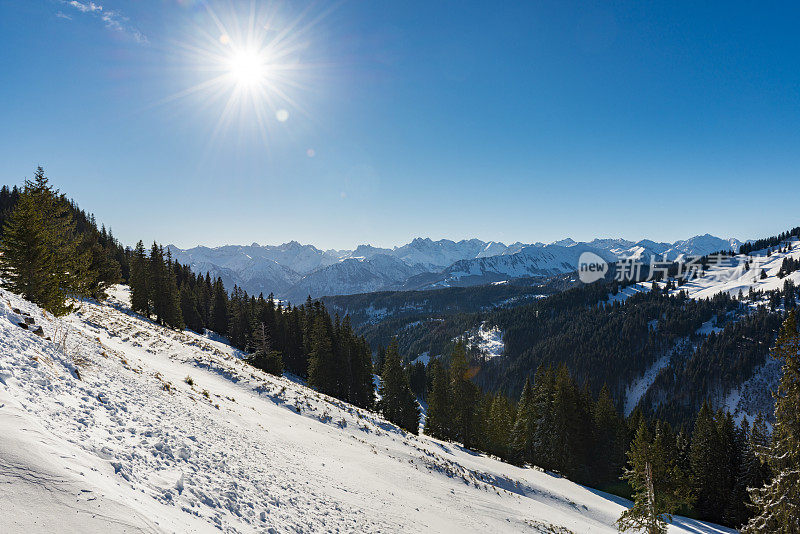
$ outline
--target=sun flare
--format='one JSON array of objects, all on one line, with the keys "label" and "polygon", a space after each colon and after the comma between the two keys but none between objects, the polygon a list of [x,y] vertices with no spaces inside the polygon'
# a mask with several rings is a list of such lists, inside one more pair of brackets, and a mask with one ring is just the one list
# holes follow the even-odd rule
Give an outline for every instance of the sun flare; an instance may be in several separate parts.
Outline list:
[{"label": "sun flare", "polygon": [[186,39],[178,42],[182,63],[187,66],[192,83],[185,89],[165,99],[163,103],[179,100],[207,109],[216,109],[219,114],[210,143],[233,127],[249,132],[256,128],[267,145],[270,136],[285,131],[283,124],[291,123],[290,118],[310,115],[296,98],[311,88],[312,72],[319,63],[314,61],[316,51],[312,44],[313,28],[324,17],[324,13],[311,17],[311,12],[304,12],[294,17],[282,16],[276,4],[266,4],[263,10],[256,9],[254,3],[248,13],[235,9],[216,11],[207,5],[207,19],[196,26],[188,27]]},{"label": "sun flare", "polygon": [[229,73],[233,80],[236,84],[245,87],[253,87],[265,81],[269,70],[265,56],[254,50],[239,50],[232,53],[229,59],[228,64]]}]

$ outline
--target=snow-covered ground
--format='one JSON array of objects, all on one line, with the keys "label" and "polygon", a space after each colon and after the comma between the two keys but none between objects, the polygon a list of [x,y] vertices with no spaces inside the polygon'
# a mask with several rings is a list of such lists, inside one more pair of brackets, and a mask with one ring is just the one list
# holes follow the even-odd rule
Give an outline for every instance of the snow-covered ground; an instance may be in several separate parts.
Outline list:
[{"label": "snow-covered ground", "polygon": [[[788,243],[788,251],[773,251],[768,256],[765,250],[753,252],[750,256],[736,255],[719,266],[712,266],[703,274],[674,289],[671,294],[675,295],[683,290],[692,299],[705,299],[724,292],[735,298],[741,292],[746,298],[751,290],[763,293],[755,302],[747,301],[750,309],[758,305],[768,303],[767,292],[782,289],[787,280],[791,280],[796,286],[800,285],[800,271],[793,272],[781,278],[778,274],[784,259],[791,258],[796,261],[800,260],[800,243],[795,237],[780,245],[779,249],[783,249]],[[753,375],[738,387],[720,393],[720,398],[711,399],[718,406],[731,412],[738,423],[745,417],[752,421],[758,412],[770,413],[772,404],[770,393],[777,385],[780,374],[780,364],[768,356],[766,361],[754,371]],[[670,372],[670,354],[657,360],[643,375],[628,386],[625,401],[625,415],[630,414],[661,372]],[[609,295],[609,302],[622,301],[638,293],[647,292],[652,289],[652,282],[641,282],[624,287],[615,295]],[[729,312],[729,317],[714,317],[701,325],[695,334],[702,335],[719,334],[734,312]],[[659,281],[659,286],[663,288],[665,283]],[[749,268],[743,267],[749,260]]]},{"label": "snow-covered ground", "polygon": [[495,327],[487,328],[485,321],[474,334],[468,336],[468,343],[470,347],[477,348],[486,359],[491,359],[502,355],[504,351],[503,333],[499,328]]},{"label": "snow-covered ground", "polygon": [[[789,257],[796,261],[800,260],[800,242],[794,237],[788,242],[789,250],[785,252],[772,252],[768,257],[765,251],[756,251],[749,256],[735,255],[723,264],[718,266],[710,266],[702,276],[698,276],[673,290],[671,295],[683,291],[691,298],[696,299],[710,298],[719,293],[725,292],[736,298],[741,290],[746,297],[750,290],[765,292],[782,289],[787,280],[791,280],[796,286],[800,284],[800,271],[793,272],[782,278],[778,276],[783,260]],[[616,295],[609,295],[609,302],[622,301],[638,293],[647,292],[652,289],[652,282],[641,282],[621,288]],[[747,259],[751,262],[748,269],[743,268]],[[658,285],[663,288],[663,282]],[[762,271],[766,276],[762,278]]]},{"label": "snow-covered ground", "polygon": [[[535,469],[521,469],[431,438],[408,435],[375,415],[317,393],[287,378],[271,376],[250,368],[235,351],[218,340],[163,328],[128,312],[126,291],[118,287],[108,304],[84,303],[80,311],[58,321],[7,291],[0,294],[0,532],[422,532],[615,532],[614,522],[627,502]],[[678,517],[670,532],[709,533],[729,530]],[[52,342],[17,326],[12,307],[31,314]]]}]

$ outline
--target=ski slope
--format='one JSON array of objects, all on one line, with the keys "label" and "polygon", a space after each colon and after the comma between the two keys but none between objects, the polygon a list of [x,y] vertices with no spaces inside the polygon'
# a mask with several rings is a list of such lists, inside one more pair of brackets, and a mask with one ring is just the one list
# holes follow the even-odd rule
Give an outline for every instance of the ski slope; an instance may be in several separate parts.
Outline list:
[{"label": "ski slope", "polygon": [[[437,440],[406,434],[374,414],[321,395],[288,378],[270,376],[248,366],[234,349],[209,337],[165,329],[129,312],[127,291],[118,286],[107,303],[87,302],[74,314],[57,321],[6,290],[0,293],[0,533],[110,532],[615,532],[614,522],[628,502],[538,470],[518,468]],[[730,530],[677,516],[669,532],[716,533]],[[13,308],[30,314],[52,342],[16,325],[20,317]]]}]

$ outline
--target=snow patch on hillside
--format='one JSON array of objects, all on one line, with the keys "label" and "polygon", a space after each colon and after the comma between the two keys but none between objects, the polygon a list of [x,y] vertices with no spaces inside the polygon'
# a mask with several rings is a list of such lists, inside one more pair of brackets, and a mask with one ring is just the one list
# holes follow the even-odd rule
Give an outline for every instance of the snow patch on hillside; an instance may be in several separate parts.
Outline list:
[{"label": "snow patch on hillside", "polygon": [[630,415],[653,384],[661,371],[669,367],[671,362],[672,356],[678,352],[687,348],[689,340],[684,338],[677,341],[675,345],[671,349],[652,364],[650,366],[641,377],[633,381],[626,389],[624,409],[624,413],[626,417]]},{"label": "snow patch on hillside", "polygon": [[760,411],[766,418],[771,418],[774,407],[772,392],[777,389],[781,374],[781,361],[768,356],[764,364],[756,369],[751,377],[736,388],[729,391],[722,403],[722,409],[730,412],[738,425],[746,417],[751,424]]},{"label": "snow patch on hillside", "polygon": [[499,328],[495,327],[487,328],[485,321],[474,334],[468,336],[467,341],[469,347],[478,349],[483,356],[488,360],[503,355],[504,351],[503,333]]}]

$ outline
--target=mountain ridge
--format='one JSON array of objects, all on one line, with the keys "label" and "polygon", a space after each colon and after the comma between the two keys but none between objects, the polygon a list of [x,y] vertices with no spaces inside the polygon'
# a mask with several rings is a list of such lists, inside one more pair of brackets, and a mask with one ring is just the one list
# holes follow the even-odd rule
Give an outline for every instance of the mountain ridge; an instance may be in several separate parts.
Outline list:
[{"label": "mountain ridge", "polygon": [[621,238],[597,238],[588,242],[580,242],[567,238],[547,244],[540,242],[529,244],[518,242],[508,245],[498,241],[484,241],[476,238],[457,241],[418,237],[403,245],[387,248],[361,244],[351,250],[322,249],[293,240],[279,245],[224,245],[217,247],[198,246],[184,250],[173,245],[166,246],[174,258],[200,272],[208,272],[214,277],[221,277],[227,287],[240,286],[250,294],[272,293],[281,298],[302,299],[308,296],[316,297],[396,289],[420,289],[461,285],[479,285],[523,277],[544,278],[576,270],[579,253],[592,252],[611,262],[619,258],[647,259],[664,256],[671,261],[685,255],[704,255],[722,250],[737,250],[743,242],[734,238],[720,238],[707,233],[671,243],[643,239],[635,242]]}]

